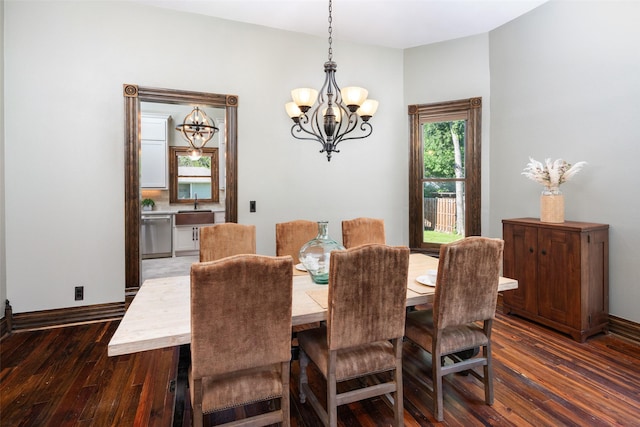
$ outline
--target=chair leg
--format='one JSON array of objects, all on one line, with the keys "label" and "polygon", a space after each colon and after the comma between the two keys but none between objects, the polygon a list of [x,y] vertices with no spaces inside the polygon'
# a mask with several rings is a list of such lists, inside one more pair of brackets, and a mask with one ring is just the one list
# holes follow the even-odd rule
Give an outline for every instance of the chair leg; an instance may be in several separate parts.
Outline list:
[{"label": "chair leg", "polygon": [[337,389],[336,378],[334,373],[330,373],[327,379],[327,403],[328,425],[330,427],[337,427]]},{"label": "chair leg", "polygon": [[437,355],[434,351],[432,359],[432,372],[433,390],[434,416],[436,420],[441,422],[444,418],[443,407],[443,392],[442,369],[441,358],[438,351]]},{"label": "chair leg", "polygon": [[303,385],[308,383],[307,371],[307,367],[309,360],[308,356],[301,347],[299,350],[299,399],[301,403],[306,403],[306,396]]},{"label": "chair leg", "polygon": [[191,403],[192,407],[192,427],[203,427],[202,397],[202,379],[195,379],[192,386],[193,386],[194,401]]},{"label": "chair leg", "polygon": [[397,427],[402,427],[404,424],[403,394],[402,371],[402,367],[397,367],[395,371],[395,376],[396,390],[393,394],[394,402],[394,425]]},{"label": "chair leg", "polygon": [[326,381],[327,391],[327,404],[328,426],[331,427],[337,427],[337,384],[335,371],[337,363],[337,350],[329,350],[328,361],[328,369]]},{"label": "chair leg", "polygon": [[192,426],[195,427],[202,427],[203,425],[203,414],[201,409],[198,409],[194,407],[192,413]]},{"label": "chair leg", "polygon": [[283,362],[281,367],[282,371],[282,388],[281,407],[281,411],[283,415],[282,426],[285,427],[290,427],[290,394],[289,390],[290,372],[290,362]]},{"label": "chair leg", "polygon": [[492,354],[491,353],[491,345],[489,342],[483,349],[484,356],[486,359],[486,363],[483,368],[484,374],[485,401],[488,405],[492,405],[494,401],[493,384]]},{"label": "chair leg", "polygon": [[403,402],[403,390],[402,367],[402,339],[397,339],[393,340],[396,360],[396,367],[394,373],[394,378],[396,390],[393,394],[394,402],[394,423],[395,427],[402,427],[404,419]]}]

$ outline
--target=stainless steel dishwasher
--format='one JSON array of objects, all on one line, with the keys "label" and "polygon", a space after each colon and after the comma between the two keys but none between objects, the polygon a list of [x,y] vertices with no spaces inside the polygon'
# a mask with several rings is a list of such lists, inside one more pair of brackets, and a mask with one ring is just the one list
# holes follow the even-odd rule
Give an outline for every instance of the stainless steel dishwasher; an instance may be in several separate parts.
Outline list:
[{"label": "stainless steel dishwasher", "polygon": [[141,216],[141,250],[143,259],[168,257],[172,256],[172,220],[171,215],[155,215],[150,214]]}]

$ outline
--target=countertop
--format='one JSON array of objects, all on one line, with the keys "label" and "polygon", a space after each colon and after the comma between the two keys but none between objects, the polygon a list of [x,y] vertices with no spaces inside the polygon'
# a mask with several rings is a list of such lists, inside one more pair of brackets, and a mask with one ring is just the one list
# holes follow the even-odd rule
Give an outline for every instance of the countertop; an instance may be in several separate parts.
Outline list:
[{"label": "countertop", "polygon": [[[187,209],[165,210],[161,210],[141,211],[141,215],[173,215],[179,212],[179,211],[183,211],[192,210],[187,208]],[[215,213],[216,212],[225,212],[225,209],[218,208],[214,209],[208,209],[205,208],[201,209],[195,210],[201,212],[211,211]]]}]

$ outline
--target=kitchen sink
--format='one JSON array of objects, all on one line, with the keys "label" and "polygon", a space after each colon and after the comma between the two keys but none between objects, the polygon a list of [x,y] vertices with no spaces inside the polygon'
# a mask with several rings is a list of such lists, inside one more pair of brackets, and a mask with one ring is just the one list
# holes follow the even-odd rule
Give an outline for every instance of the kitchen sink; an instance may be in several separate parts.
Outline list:
[{"label": "kitchen sink", "polygon": [[187,225],[210,224],[214,224],[214,213],[210,210],[190,210],[188,211],[178,211],[175,215],[175,225]]}]

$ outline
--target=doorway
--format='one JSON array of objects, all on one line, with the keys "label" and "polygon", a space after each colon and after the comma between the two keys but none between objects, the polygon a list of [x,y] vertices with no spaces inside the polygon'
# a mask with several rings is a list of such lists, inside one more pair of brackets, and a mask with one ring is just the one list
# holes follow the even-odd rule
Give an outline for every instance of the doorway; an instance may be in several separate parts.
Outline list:
[{"label": "doorway", "polygon": [[225,108],[226,160],[225,165],[226,175],[225,222],[237,222],[237,113],[238,97],[234,95],[217,94],[169,89],[141,87],[133,84],[123,84],[123,91],[125,106],[125,289],[126,293],[135,293],[140,286],[141,274],[140,223],[141,219],[140,192],[140,102],[155,102],[171,104],[198,105],[214,107],[221,107]]}]

